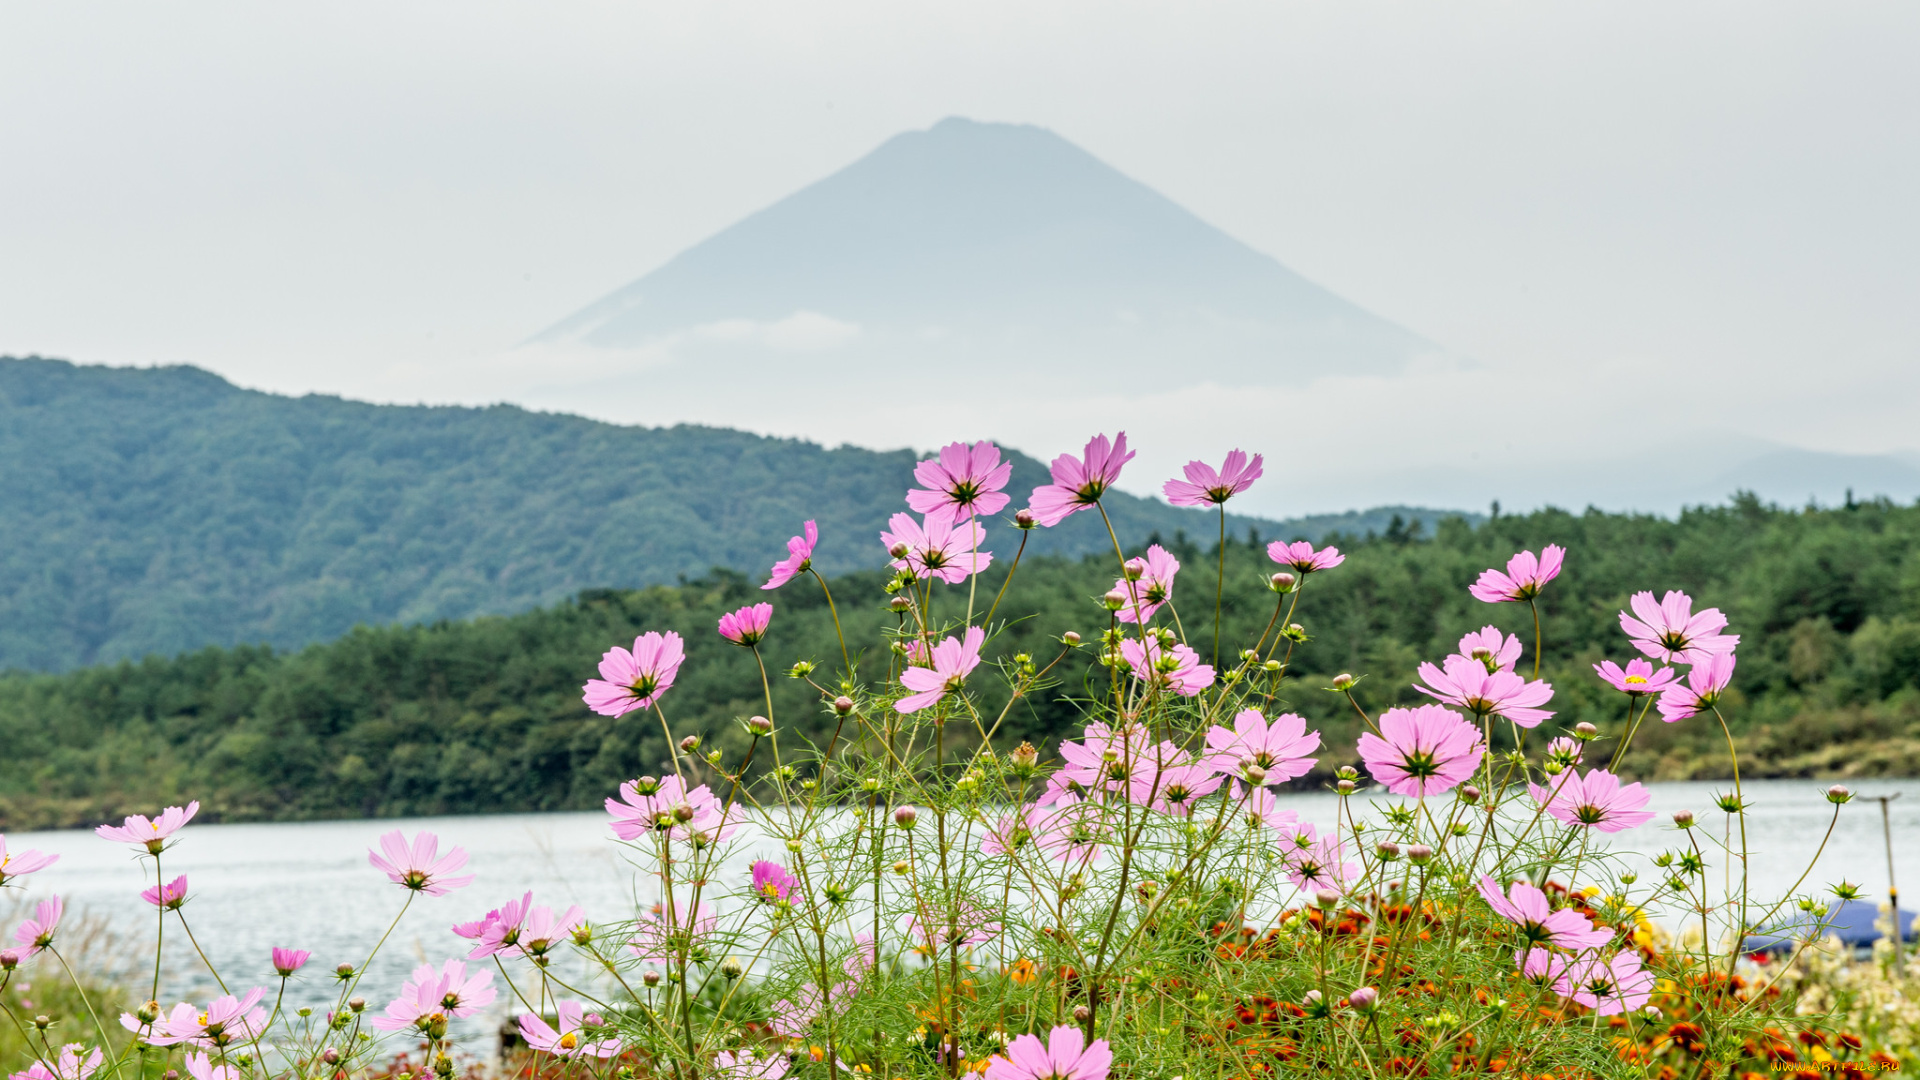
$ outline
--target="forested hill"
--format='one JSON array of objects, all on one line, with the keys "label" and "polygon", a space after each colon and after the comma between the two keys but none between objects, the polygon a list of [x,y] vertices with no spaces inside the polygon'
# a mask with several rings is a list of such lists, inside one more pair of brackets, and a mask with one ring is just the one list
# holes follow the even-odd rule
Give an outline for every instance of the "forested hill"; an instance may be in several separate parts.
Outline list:
[{"label": "forested hill", "polygon": [[[717,566],[761,574],[806,518],[820,520],[818,563],[828,573],[875,565],[878,533],[910,484],[915,454],[818,445],[705,427],[631,428],[516,408],[384,407],[320,396],[292,398],[242,390],[198,368],[86,368],[51,359],[0,359],[0,667],[48,670],[216,645],[263,643],[284,649],[335,638],[359,624],[411,623],[526,610],[593,587],[638,587],[702,575]],[[1116,493],[1107,504],[1123,532],[1213,535],[1218,525],[1208,515]],[[1432,525],[1440,512],[1389,508],[1368,513],[1282,523],[1230,518],[1238,533],[1316,536],[1330,528],[1384,530],[1395,511]],[[1108,546],[1098,522],[1084,516],[1035,536],[1032,551],[1073,554]],[[1044,465],[1016,454],[1013,489],[1046,483]]]},{"label": "forested hill", "polygon": [[[657,721],[640,712],[615,721],[588,713],[579,694],[603,650],[648,629],[676,630],[687,638],[688,661],[662,703],[680,732],[701,734],[735,760],[744,748],[738,718],[765,710],[751,656],[715,635],[718,614],[767,596],[741,575],[720,573],[685,585],[598,591],[523,614],[425,626],[366,628],[292,654],[245,646],[53,674],[0,676],[0,832],[45,824],[91,824],[197,797],[209,817],[234,820],[595,808],[625,778],[659,770],[667,749]],[[1545,676],[1556,688],[1546,733],[1591,720],[1609,737],[1622,728],[1621,697],[1593,676],[1593,662],[1630,656],[1615,615],[1634,590],[1679,588],[1725,610],[1742,639],[1734,687],[1722,703],[1743,742],[1743,775],[1915,775],[1920,772],[1920,508],[1874,503],[1823,511],[1784,511],[1748,501],[1685,513],[1678,521],[1591,512],[1499,517],[1476,528],[1451,518],[1433,536],[1340,540],[1348,561],[1310,579],[1295,617],[1308,631],[1285,702],[1327,732],[1317,785],[1352,757],[1355,722],[1340,699],[1321,690],[1338,671],[1364,675],[1356,693],[1369,709],[1425,701],[1411,689],[1417,663],[1453,652],[1462,633],[1491,622],[1531,638],[1525,606],[1473,601],[1466,585],[1519,548],[1564,543],[1567,568],[1544,594]],[[1114,577],[1112,555],[1024,561],[1003,609],[1017,620],[988,646],[989,658],[1022,651],[1051,656],[1058,633],[1095,630],[1107,617],[1093,602]],[[1636,777],[1679,778],[1728,775],[1718,728],[1704,722],[1647,723],[1623,769]],[[832,624],[818,590],[799,581],[772,595],[777,610],[764,648],[774,668],[835,652]],[[1273,612],[1265,553],[1236,538],[1229,543],[1227,642],[1255,638]],[[1082,649],[1055,689],[1014,711],[1004,734],[1045,745],[1076,728],[1066,693],[1084,693],[1094,650]],[[834,581],[840,615],[853,642],[875,643],[886,624],[884,576],[870,570]],[[1200,650],[1208,653],[1212,572],[1207,549],[1175,542],[1184,565],[1174,598]],[[775,677],[771,686],[782,739],[823,736],[827,721],[804,683]],[[994,704],[996,679],[985,666],[967,686]],[[996,564],[981,585],[997,590],[1004,569]],[[1136,550],[1151,537],[1126,536]]]}]

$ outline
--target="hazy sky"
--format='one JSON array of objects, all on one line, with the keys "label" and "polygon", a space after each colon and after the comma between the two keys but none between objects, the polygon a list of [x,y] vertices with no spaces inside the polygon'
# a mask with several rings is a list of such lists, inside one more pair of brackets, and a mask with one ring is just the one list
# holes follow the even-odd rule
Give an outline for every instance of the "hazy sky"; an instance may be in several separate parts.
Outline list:
[{"label": "hazy sky", "polygon": [[[1762,439],[1824,450],[1874,454],[1920,444],[1920,6],[1913,3],[1113,3],[451,3],[32,3],[0,2],[0,350],[116,364],[197,363],[250,387],[391,401],[536,401],[540,361],[510,347],[728,224],[857,158],[891,135],[952,115],[1043,124],[1317,282],[1480,363],[1478,370],[1306,387],[1271,413],[1244,402],[1225,426],[1189,391],[1181,409],[1088,400],[1068,410],[1073,425],[1130,416],[1165,468],[1185,447],[1215,455],[1235,441],[1291,455],[1299,499],[1248,509],[1323,509],[1399,498],[1457,503],[1503,489],[1470,478],[1481,457],[1674,473],[1701,439]],[[1080,436],[1013,413],[993,433],[1050,456]],[[872,445],[916,441],[913,429],[794,424],[783,429]],[[1517,482],[1517,497],[1578,501],[1579,479]],[[643,402],[600,410],[615,420],[650,420]],[[741,419],[781,429],[760,399]],[[1359,435],[1366,446],[1349,455],[1319,447]]]}]

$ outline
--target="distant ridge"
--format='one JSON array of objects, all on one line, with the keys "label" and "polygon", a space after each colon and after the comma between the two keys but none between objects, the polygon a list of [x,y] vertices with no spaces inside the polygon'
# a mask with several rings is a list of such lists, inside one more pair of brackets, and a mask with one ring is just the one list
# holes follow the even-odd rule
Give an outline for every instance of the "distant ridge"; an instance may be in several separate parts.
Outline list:
[{"label": "distant ridge", "polygon": [[1184,383],[1206,378],[1228,385],[1267,384],[1327,373],[1388,374],[1441,349],[1323,289],[1044,128],[949,118],[926,130],[897,135],[858,161],[726,229],[540,334],[535,341],[643,351],[646,379],[672,393],[712,377],[715,360],[733,374],[780,376],[781,357],[804,352],[816,378],[874,377],[891,371],[914,380],[922,363],[965,363],[969,370],[1114,381],[1175,375]]},{"label": "distant ridge", "polygon": [[[722,566],[760,579],[805,518],[820,520],[819,567],[830,574],[883,563],[876,534],[902,502],[917,454],[822,446],[703,426],[625,427],[506,406],[483,408],[382,406],[319,396],[292,398],[244,390],[200,369],[80,367],[53,359],[0,360],[0,668],[48,669],[257,641],[285,649],[335,637],[362,623],[425,622],[523,610],[594,588],[670,583]],[[1218,527],[1211,515],[1115,492],[1105,502],[1124,543],[1185,532],[1204,545]],[[1029,554],[1101,551],[1110,544],[1096,517],[1082,515],[1030,539]],[[1284,523],[1230,516],[1237,535],[1291,536],[1302,531]],[[1012,487],[1022,497],[1046,476],[1041,463],[1016,453]],[[1010,554],[1015,530],[995,523],[988,546]],[[1437,521],[1441,512],[1397,510]]]}]

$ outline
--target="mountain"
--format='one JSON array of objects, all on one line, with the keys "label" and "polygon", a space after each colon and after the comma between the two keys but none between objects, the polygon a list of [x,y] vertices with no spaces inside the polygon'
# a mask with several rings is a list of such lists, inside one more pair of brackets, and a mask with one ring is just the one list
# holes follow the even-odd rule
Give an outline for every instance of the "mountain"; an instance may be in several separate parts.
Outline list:
[{"label": "mountain", "polygon": [[1386,375],[1441,349],[1323,289],[1044,128],[949,118],[927,130],[899,134],[853,164],[722,231],[538,336],[537,344],[569,343],[636,354],[623,378],[643,381],[665,397],[721,368],[750,383],[765,380],[787,392],[831,394],[859,382],[942,396],[991,393],[980,377],[1017,372],[1027,392],[1160,382],[1270,385],[1327,372]]},{"label": "mountain", "polygon": [[[85,368],[51,359],[0,359],[0,666],[45,670],[215,645],[263,642],[283,649],[332,638],[361,623],[422,622],[524,610],[592,588],[665,584],[719,567],[761,576],[808,517],[820,521],[819,567],[827,573],[870,567],[882,561],[877,535],[910,483],[915,454],[818,445],[704,427],[626,427],[506,406],[479,408],[381,406],[318,396],[291,398],[244,390],[198,368]],[[1115,492],[1106,503],[1124,543],[1185,531],[1203,540],[1218,530],[1213,516]],[[1315,526],[1230,517],[1231,529],[1274,537],[1379,529],[1396,514],[1432,525],[1442,512],[1391,508]],[[1055,529],[1035,531],[1027,549],[1034,554],[1103,551],[1111,545],[1096,516],[1080,515]],[[1012,489],[1020,496],[1047,480],[1043,464],[1016,453]],[[1009,526],[992,525],[988,548],[1007,558],[1018,536]]]}]

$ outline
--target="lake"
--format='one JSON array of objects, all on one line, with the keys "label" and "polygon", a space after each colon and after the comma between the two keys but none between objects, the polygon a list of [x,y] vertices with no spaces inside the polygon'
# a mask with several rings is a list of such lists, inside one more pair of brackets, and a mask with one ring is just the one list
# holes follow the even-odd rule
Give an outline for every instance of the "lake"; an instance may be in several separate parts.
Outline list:
[{"label": "lake", "polygon": [[[338,991],[330,972],[341,962],[359,963],[404,901],[406,893],[367,863],[367,851],[383,832],[429,830],[469,852],[474,884],[445,896],[418,898],[359,991],[377,1012],[416,964],[466,955],[467,944],[448,929],[533,889],[535,902],[559,908],[578,903],[595,924],[633,918],[639,903],[653,900],[611,836],[604,812],[269,824],[189,825],[166,857],[167,877],[188,874],[191,898],[185,913],[231,987],[274,984],[269,952],[276,945],[310,949],[315,956],[288,991],[293,1003],[330,1008]],[[27,879],[29,899],[57,892],[74,908],[109,919],[116,930],[150,948],[154,916],[137,894],[154,880],[140,877],[130,848],[77,831],[8,834],[8,847],[60,853],[60,863]],[[1895,869],[1920,889],[1920,780],[1863,782],[1803,890],[1850,878],[1878,902],[1886,894],[1886,861],[1879,806],[1865,797],[1907,790],[1908,797],[1892,804]],[[1823,799],[1828,782],[1777,780],[1748,783],[1754,894],[1771,899],[1791,885],[1818,846],[1833,808]],[[1731,788],[1726,782],[1650,784],[1657,820],[1620,838],[1653,851],[1680,841],[1666,815],[1685,807],[1717,834],[1724,817],[1713,805],[1713,795]],[[170,922],[166,1004],[188,995],[202,1001],[212,987]],[[1338,798],[1330,793],[1286,793],[1279,800],[1306,820],[1331,823]],[[726,869],[743,876],[752,859],[783,857],[777,843],[747,840]],[[493,1026],[507,1011],[503,1000],[491,1016],[461,1025],[471,1033]],[[1641,891],[1655,879],[1643,873]]]}]

